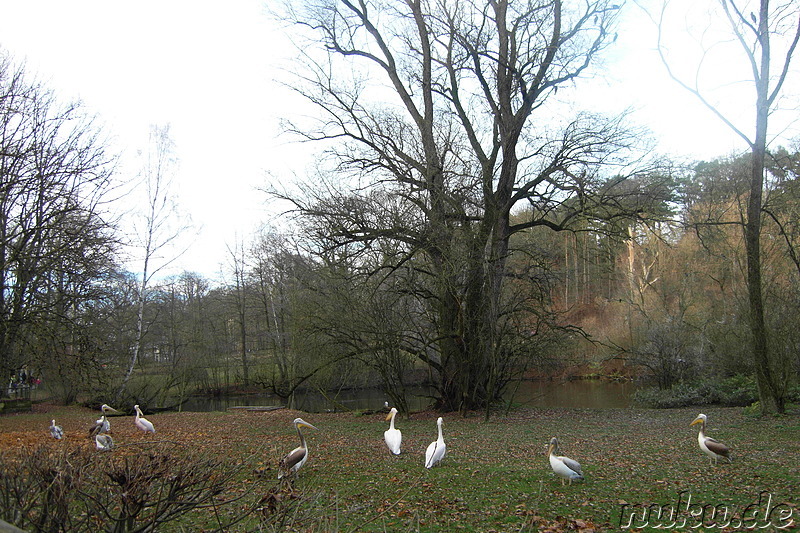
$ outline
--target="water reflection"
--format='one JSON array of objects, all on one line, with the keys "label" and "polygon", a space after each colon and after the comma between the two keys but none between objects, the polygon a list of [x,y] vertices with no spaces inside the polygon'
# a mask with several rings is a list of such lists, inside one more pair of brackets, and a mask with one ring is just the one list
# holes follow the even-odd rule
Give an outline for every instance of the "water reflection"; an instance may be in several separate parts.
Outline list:
[{"label": "water reflection", "polygon": [[[630,408],[635,385],[629,382],[608,382],[596,380],[577,380],[564,382],[540,381],[521,381],[514,395],[514,403],[528,407],[552,408],[556,407],[579,408]],[[388,398],[380,389],[362,389],[344,391],[326,396],[316,392],[309,392],[297,396],[295,400],[295,408],[307,412],[321,412],[380,409]],[[211,397],[192,397],[183,406],[183,411],[224,411],[231,407],[252,406],[285,406],[284,402],[278,397],[269,395],[249,395],[245,396]],[[430,390],[423,387],[409,388],[409,408],[413,411],[423,410],[431,403]]]},{"label": "water reflection", "polygon": [[551,408],[555,407],[578,408],[626,408],[631,407],[633,394],[637,387],[631,382],[611,382],[596,380],[575,380],[563,382],[539,381],[531,381],[521,382],[520,387],[514,397],[514,403],[530,407]]}]

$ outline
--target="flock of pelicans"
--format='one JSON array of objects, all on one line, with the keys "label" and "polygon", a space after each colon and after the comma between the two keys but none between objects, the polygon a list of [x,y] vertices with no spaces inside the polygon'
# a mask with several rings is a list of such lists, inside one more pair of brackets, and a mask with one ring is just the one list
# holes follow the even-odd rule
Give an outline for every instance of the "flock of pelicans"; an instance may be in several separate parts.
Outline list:
[{"label": "flock of pelicans", "polygon": [[[300,418],[296,418],[293,422],[300,440],[300,445],[294,449],[280,461],[278,478],[282,479],[296,473],[306,463],[309,453],[309,449],[301,429],[302,427],[317,429],[316,427]],[[437,464],[445,457],[446,449],[442,431],[443,417],[437,419],[438,439],[430,443],[426,450],[425,461],[425,467],[430,468]],[[390,427],[384,433],[384,440],[391,454],[397,455],[401,454],[402,435],[401,431],[395,427],[395,418],[398,412],[396,408],[392,407],[385,419],[390,421]]]},{"label": "flock of pelicans", "polygon": [[[287,478],[293,474],[296,478],[298,470],[308,461],[309,449],[301,428],[318,429],[301,418],[296,418],[293,422],[300,440],[300,445],[282,458],[279,464],[278,479]],[[548,450],[549,462],[554,473],[560,478],[563,486],[566,482],[580,481],[584,479],[580,463],[565,456],[558,455],[558,440],[554,436],[549,443]],[[701,424],[698,436],[699,448],[716,464],[722,457],[731,463],[730,450],[725,444],[705,435],[707,416],[701,412],[690,425]],[[120,412],[103,403],[101,407],[101,416],[89,429],[90,437],[94,437],[95,445],[98,450],[111,450],[114,444],[112,438],[108,435],[110,424],[106,414]],[[442,461],[446,453],[446,445],[442,433],[443,417],[437,419],[438,438],[429,444],[426,450],[424,467],[429,469]],[[398,456],[401,452],[402,434],[395,426],[395,420],[398,410],[392,406],[385,419],[390,421],[390,426],[384,433],[385,443],[391,453]],[[146,433],[155,433],[154,425],[144,417],[139,405],[135,405],[135,426]],[[50,428],[51,435],[57,439],[63,439],[63,429],[52,420]]]},{"label": "flock of pelicans", "polygon": [[[101,417],[95,421],[89,429],[89,436],[94,438],[95,446],[98,450],[111,450],[114,445],[112,437],[108,434],[111,425],[106,414],[117,414],[120,412],[106,404],[101,405]],[[154,425],[144,417],[138,404],[134,406],[135,416],[134,425],[139,429],[146,433],[155,433]],[[49,428],[51,436],[56,439],[62,439],[64,435],[63,428],[55,423],[53,419]]]},{"label": "flock of pelicans", "polygon": [[[293,422],[300,439],[300,445],[289,453],[280,461],[278,479],[284,478],[292,474],[297,475],[297,471],[306,463],[309,455],[309,449],[301,429],[302,427],[318,429],[301,418],[296,418]],[[580,481],[584,479],[580,463],[568,457],[559,455],[558,440],[554,436],[549,442],[548,451],[550,465],[555,475],[559,477],[563,485],[568,481],[570,485],[575,481]],[[705,435],[707,416],[700,413],[690,425],[701,424],[698,436],[699,447],[716,464],[721,457],[731,462],[729,448],[722,443]],[[442,431],[443,418],[439,417],[437,421],[438,433],[438,438],[427,446],[424,467],[429,469],[437,464],[446,456],[446,446]],[[395,418],[398,412],[393,406],[385,419],[390,421],[390,426],[384,433],[384,439],[387,447],[392,454],[397,455],[401,454],[402,432],[395,427]]]}]

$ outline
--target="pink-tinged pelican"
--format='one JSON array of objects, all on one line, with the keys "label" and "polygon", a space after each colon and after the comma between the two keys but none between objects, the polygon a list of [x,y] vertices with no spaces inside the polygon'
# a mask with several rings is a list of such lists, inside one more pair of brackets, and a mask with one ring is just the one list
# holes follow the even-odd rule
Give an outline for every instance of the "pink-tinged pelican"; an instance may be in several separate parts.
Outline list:
[{"label": "pink-tinged pelican", "polygon": [[443,438],[442,429],[443,420],[440,416],[437,421],[438,431],[438,436],[437,440],[429,444],[426,451],[425,467],[429,469],[441,461],[445,457],[446,451],[446,446]]},{"label": "pink-tinged pelican", "polygon": [[557,476],[561,478],[562,487],[568,479],[570,485],[575,481],[584,480],[582,473],[581,465],[576,461],[567,457],[557,455],[558,451],[558,442],[556,437],[552,437],[548,447],[548,452],[550,464],[553,471]]},{"label": "pink-tinged pelican", "polygon": [[97,434],[95,437],[95,445],[97,450],[104,451],[108,451],[112,449],[114,445],[113,439],[109,435],[105,434]]},{"label": "pink-tinged pelican", "polygon": [[101,433],[108,433],[110,430],[110,423],[107,418],[107,414],[112,413],[116,414],[118,411],[106,404],[101,405],[101,417],[95,421],[95,423],[91,426],[89,430],[90,436],[94,436]]},{"label": "pink-tinged pelican", "polygon": [[138,404],[134,406],[136,414],[134,422],[135,426],[146,433],[155,433],[154,425],[148,420],[144,417],[142,412]]},{"label": "pink-tinged pelican", "polygon": [[291,474],[297,475],[298,470],[306,463],[309,453],[309,449],[300,427],[305,427],[317,430],[316,427],[300,418],[296,418],[293,422],[300,439],[300,445],[280,460],[279,467],[278,480],[287,477]]},{"label": "pink-tinged pelican", "polygon": [[49,428],[50,433],[52,437],[59,440],[63,438],[63,431],[62,427],[55,424],[55,420],[53,419]]},{"label": "pink-tinged pelican", "polygon": [[730,449],[724,444],[712,438],[705,435],[707,416],[701,413],[697,417],[690,425],[701,424],[698,436],[698,441],[700,449],[709,456],[715,465],[716,465],[719,458],[725,458],[729,463],[733,461],[730,457]]},{"label": "pink-tinged pelican", "polygon": [[384,432],[384,439],[388,448],[392,454],[397,455],[401,454],[401,449],[402,435],[400,430],[395,428],[395,418],[398,412],[396,408],[392,407],[385,420],[391,420],[389,429]]}]

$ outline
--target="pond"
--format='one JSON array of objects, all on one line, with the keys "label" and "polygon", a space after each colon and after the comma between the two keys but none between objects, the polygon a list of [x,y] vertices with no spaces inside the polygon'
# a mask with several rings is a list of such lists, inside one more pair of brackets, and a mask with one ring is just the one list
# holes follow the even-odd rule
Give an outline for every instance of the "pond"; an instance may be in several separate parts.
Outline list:
[{"label": "pond", "polygon": [[[514,403],[528,407],[552,408],[556,407],[579,408],[626,408],[631,406],[633,394],[637,386],[630,382],[611,382],[596,380],[574,380],[570,381],[520,381],[514,397]],[[338,394],[332,393],[326,397],[319,393],[309,392],[296,397],[296,409],[307,412],[324,412],[354,410],[381,409],[388,398],[379,388],[340,391]],[[257,406],[272,406],[279,407],[285,405],[279,397],[268,395],[243,395],[241,396],[209,397],[191,397],[183,406],[183,411],[223,411],[232,407]],[[430,404],[430,389],[422,387],[410,388],[408,401],[411,411],[424,410]]]}]

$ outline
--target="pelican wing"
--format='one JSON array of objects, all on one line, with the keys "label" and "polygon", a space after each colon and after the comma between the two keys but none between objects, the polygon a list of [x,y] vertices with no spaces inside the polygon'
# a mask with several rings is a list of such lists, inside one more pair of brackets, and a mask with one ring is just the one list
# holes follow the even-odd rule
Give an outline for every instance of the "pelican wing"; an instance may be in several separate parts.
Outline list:
[{"label": "pelican wing", "polygon": [[95,438],[96,448],[99,450],[111,450],[114,445],[113,440],[110,436],[103,434],[98,434]]},{"label": "pelican wing", "polygon": [[724,457],[728,457],[730,451],[728,447],[724,444],[710,437],[706,437],[704,443],[708,449],[716,454]]},{"label": "pelican wing", "polygon": [[58,439],[62,439],[63,437],[63,429],[59,426],[55,425],[51,425],[50,428],[50,432],[53,438]]},{"label": "pelican wing", "polygon": [[386,444],[389,449],[393,454],[398,455],[401,453],[401,449],[402,435],[400,430],[395,429],[393,430],[392,429],[384,431],[384,436]]},{"label": "pelican wing", "polygon": [[98,426],[101,433],[106,433],[110,431],[110,421],[106,418],[105,414],[95,422]]},{"label": "pelican wing", "polygon": [[426,456],[425,467],[430,468],[434,466],[444,458],[446,451],[446,446],[444,442],[434,441],[428,447],[426,451]]},{"label": "pelican wing", "polygon": [[135,421],[135,425],[144,432],[148,432],[155,433],[154,425],[148,420],[144,418],[136,418]]},{"label": "pelican wing", "polygon": [[573,471],[580,475],[582,475],[581,465],[576,461],[564,456],[557,457],[569,468]]},{"label": "pelican wing", "polygon": [[97,421],[89,428],[89,433],[90,437],[96,436],[98,434],[102,432],[102,430],[101,432],[103,425],[102,423],[102,419],[101,419]]},{"label": "pelican wing", "polygon": [[306,448],[298,447],[288,454],[280,461],[279,466],[280,470],[288,473],[306,457],[307,452]]}]

